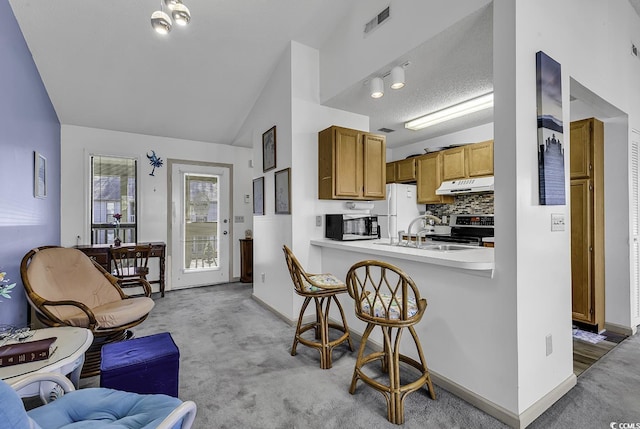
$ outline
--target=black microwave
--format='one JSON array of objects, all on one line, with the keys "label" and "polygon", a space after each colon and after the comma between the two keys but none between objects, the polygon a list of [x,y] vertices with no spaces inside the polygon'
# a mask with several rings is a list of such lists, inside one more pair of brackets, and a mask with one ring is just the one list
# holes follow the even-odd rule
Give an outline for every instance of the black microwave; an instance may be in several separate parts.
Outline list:
[{"label": "black microwave", "polygon": [[325,237],[336,240],[354,240],[375,239],[379,238],[378,218],[375,216],[360,214],[327,214],[325,217]]}]

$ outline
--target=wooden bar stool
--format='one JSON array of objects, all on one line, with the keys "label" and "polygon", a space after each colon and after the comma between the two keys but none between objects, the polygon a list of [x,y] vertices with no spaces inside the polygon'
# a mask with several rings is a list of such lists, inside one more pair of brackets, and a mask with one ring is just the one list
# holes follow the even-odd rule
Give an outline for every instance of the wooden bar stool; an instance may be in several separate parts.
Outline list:
[{"label": "wooden bar stool", "polygon": [[[354,351],[343,309],[336,295],[346,292],[346,287],[344,283],[331,274],[310,274],[305,272],[297,259],[289,248],[284,244],[283,250],[296,293],[305,298],[298,319],[291,355],[295,356],[298,343],[317,349],[320,353],[320,368],[325,369],[332,368],[332,349],[347,340],[350,350]],[[315,305],[316,320],[305,324],[302,323],[305,311],[313,298]],[[342,325],[329,322],[329,314],[332,301],[336,303],[342,319]],[[315,340],[304,338],[302,334],[311,329],[315,330]],[[330,339],[330,328],[340,331],[341,335],[334,340]]]},{"label": "wooden bar stool", "polygon": [[[381,261],[367,260],[353,265],[347,274],[346,283],[348,292],[355,302],[355,314],[361,320],[367,323],[361,342],[349,392],[354,394],[358,378],[383,394],[387,402],[389,421],[395,424],[404,424],[404,399],[410,393],[426,385],[432,400],[436,397],[424,356],[414,325],[420,321],[425,311],[427,304],[426,300],[420,297],[419,291],[411,278],[399,268]],[[406,327],[412,335],[420,362],[400,353],[401,334]],[[383,350],[364,355],[366,343],[372,331],[377,326],[381,327],[383,335]],[[385,385],[376,380],[370,367],[367,375],[363,370],[366,365],[379,360],[382,365],[382,371],[388,374],[389,385]],[[403,385],[400,378],[400,362],[410,365],[420,372],[420,377]]]}]

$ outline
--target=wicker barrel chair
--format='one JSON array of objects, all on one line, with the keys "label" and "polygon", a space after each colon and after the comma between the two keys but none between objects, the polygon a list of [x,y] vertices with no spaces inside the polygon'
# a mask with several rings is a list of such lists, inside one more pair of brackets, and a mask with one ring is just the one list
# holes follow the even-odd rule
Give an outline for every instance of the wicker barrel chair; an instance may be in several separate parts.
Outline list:
[{"label": "wicker barrel chair", "polygon": [[[367,323],[361,342],[349,392],[354,394],[358,378],[383,394],[387,402],[387,419],[395,424],[404,424],[404,400],[408,394],[426,385],[431,398],[435,400],[435,393],[420,342],[414,327],[422,318],[427,306],[426,300],[420,297],[419,291],[413,280],[399,268],[388,263],[374,260],[366,260],[353,265],[347,273],[346,282],[348,292],[355,302],[355,314],[361,320]],[[383,350],[365,355],[365,349],[368,338],[376,326],[381,327],[383,338]],[[415,345],[419,361],[400,353],[400,344],[404,328],[408,329]],[[401,363],[407,364],[420,371],[420,376],[404,385],[401,381]],[[369,368],[366,374],[363,368],[367,365],[380,360],[383,373],[388,373],[388,384],[383,384],[376,379],[376,372]]]},{"label": "wicker barrel chair", "polygon": [[104,344],[129,338],[131,333],[126,330],[144,322],[155,303],[150,297],[150,288],[145,290],[145,296],[132,298],[125,294],[119,286],[116,278],[82,252],[76,249],[53,246],[45,246],[33,249],[24,256],[21,263],[21,275],[28,301],[35,311],[36,316],[41,323],[49,327],[68,326],[82,327],[92,330],[94,337],[93,343],[85,354],[85,360],[80,377],[98,376],[100,369],[101,349]]},{"label": "wicker barrel chair", "polygon": [[[346,340],[350,350],[354,351],[343,309],[336,295],[347,292],[345,284],[331,274],[312,274],[306,273],[292,251],[284,244],[283,249],[286,261],[293,283],[295,292],[305,298],[299,314],[291,355],[295,356],[298,343],[317,349],[320,353],[320,367],[325,370],[332,367],[332,349]],[[336,303],[342,319],[342,325],[335,323],[329,322],[329,314],[332,301]],[[315,321],[303,324],[304,313],[313,298],[315,305]],[[330,340],[330,328],[337,330],[342,333],[338,338]],[[315,335],[315,339],[304,338],[303,334],[313,328]]]}]

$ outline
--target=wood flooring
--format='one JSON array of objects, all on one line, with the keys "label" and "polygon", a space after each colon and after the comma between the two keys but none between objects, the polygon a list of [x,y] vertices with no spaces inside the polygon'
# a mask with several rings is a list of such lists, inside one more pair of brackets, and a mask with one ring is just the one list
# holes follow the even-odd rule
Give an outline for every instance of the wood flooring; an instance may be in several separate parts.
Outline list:
[{"label": "wood flooring", "polygon": [[626,336],[605,331],[602,335],[606,336],[606,339],[596,344],[592,344],[588,342],[573,338],[573,363],[574,373],[577,377],[601,358],[623,340],[627,337]]}]

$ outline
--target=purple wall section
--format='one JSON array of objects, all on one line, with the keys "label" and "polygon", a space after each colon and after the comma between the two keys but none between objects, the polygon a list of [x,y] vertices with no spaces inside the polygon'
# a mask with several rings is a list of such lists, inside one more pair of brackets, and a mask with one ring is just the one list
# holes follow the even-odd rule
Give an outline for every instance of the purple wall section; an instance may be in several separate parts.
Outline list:
[{"label": "purple wall section", "polygon": [[[60,244],[60,123],[8,1],[0,0],[0,269],[16,286],[8,299],[0,297],[0,324],[25,325],[27,321],[28,305],[25,298],[19,269],[21,260],[28,250],[36,246]],[[34,198],[34,151],[38,152],[47,159],[46,194],[44,199]]]}]

